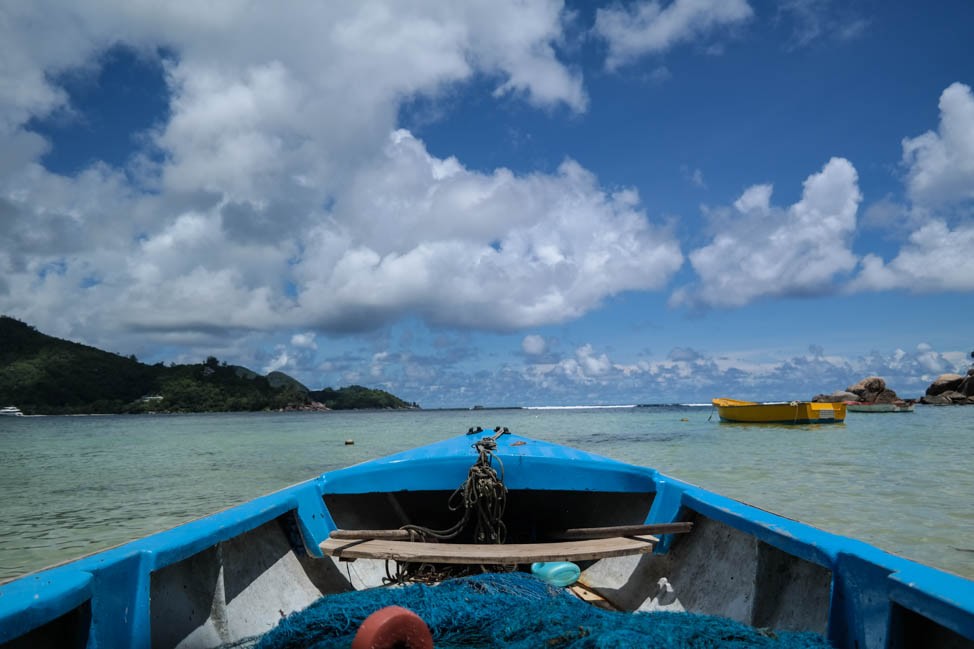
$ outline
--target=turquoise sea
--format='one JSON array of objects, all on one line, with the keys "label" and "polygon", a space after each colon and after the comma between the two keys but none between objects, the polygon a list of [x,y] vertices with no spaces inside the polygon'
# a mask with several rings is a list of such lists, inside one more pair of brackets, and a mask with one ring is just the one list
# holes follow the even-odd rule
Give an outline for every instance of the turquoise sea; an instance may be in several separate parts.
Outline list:
[{"label": "turquoise sea", "polygon": [[0,417],[0,581],[137,538],[225,508],[312,477],[321,472],[463,433],[471,426],[506,426],[516,433],[567,444],[610,457],[659,469],[663,473],[824,529],[865,540],[889,551],[974,579],[974,408],[918,406],[913,414],[849,413],[844,424],[805,426],[755,426],[720,423],[710,407],[669,407],[412,411],[60,417]]}]

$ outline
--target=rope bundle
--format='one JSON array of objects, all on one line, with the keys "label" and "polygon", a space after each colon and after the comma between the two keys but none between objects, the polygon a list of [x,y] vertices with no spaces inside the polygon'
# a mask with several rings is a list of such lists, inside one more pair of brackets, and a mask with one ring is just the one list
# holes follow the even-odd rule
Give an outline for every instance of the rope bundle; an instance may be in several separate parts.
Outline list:
[{"label": "rope bundle", "polygon": [[[449,511],[463,511],[462,516],[456,524],[444,530],[437,530],[417,525],[408,524],[399,528],[409,531],[411,540],[434,541],[446,541],[457,537],[473,520],[473,540],[479,544],[504,544],[508,532],[502,519],[506,508],[507,489],[503,482],[503,463],[496,455],[497,439],[510,431],[506,428],[497,427],[495,435],[484,437],[473,444],[479,456],[469,470],[467,478],[451,495],[447,503]],[[408,581],[439,581],[448,576],[458,576],[458,571],[469,571],[469,567],[455,566],[448,570],[428,564],[408,564],[397,564],[396,575],[386,574],[390,581],[397,583]],[[496,470],[493,465],[495,459],[500,470]],[[472,429],[468,434],[481,431],[481,429]],[[481,571],[487,571],[487,566],[480,566]]]}]

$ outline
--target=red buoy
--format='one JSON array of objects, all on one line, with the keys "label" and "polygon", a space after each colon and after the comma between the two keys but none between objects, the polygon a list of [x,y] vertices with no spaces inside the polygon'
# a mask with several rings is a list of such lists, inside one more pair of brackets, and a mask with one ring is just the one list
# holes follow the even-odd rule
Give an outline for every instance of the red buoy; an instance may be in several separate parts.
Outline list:
[{"label": "red buoy", "polygon": [[433,649],[433,642],[431,633],[425,622],[413,612],[398,606],[388,606],[377,611],[366,618],[356,633],[351,649]]}]

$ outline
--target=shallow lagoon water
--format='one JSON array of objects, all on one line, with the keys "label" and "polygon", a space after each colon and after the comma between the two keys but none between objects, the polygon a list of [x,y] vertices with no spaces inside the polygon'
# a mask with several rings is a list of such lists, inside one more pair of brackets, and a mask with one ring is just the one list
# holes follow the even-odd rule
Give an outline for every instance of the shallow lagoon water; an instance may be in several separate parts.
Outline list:
[{"label": "shallow lagoon water", "polygon": [[674,477],[823,529],[858,538],[891,552],[974,579],[974,407],[919,407],[911,414],[849,413],[844,424],[797,426],[721,424],[710,407],[652,407],[648,408],[406,411],[0,418],[0,579],[10,578],[177,525],[310,478],[322,472],[460,434],[472,426],[506,426],[516,433],[560,443],[656,469]]}]

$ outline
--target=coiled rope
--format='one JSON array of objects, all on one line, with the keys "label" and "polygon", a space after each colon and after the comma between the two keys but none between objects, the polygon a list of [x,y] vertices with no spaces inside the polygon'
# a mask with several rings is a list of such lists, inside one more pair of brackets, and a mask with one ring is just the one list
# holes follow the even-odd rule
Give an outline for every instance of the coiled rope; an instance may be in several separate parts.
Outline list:
[{"label": "coiled rope", "polygon": [[[479,544],[503,544],[506,540],[507,530],[503,520],[507,499],[507,489],[503,482],[504,470],[502,461],[495,453],[499,436],[510,433],[507,428],[496,427],[493,435],[481,438],[472,445],[479,455],[469,470],[467,478],[449,497],[447,505],[449,511],[463,511],[460,520],[449,528],[441,530],[410,524],[404,525],[400,529],[410,532],[410,540],[431,542],[446,541],[457,537],[473,520],[473,542]],[[408,581],[439,581],[445,578],[457,576],[456,571],[464,567],[454,567],[449,572],[442,567],[429,564],[397,563],[395,575],[390,574],[387,563],[387,577],[389,582],[400,583]],[[481,571],[497,570],[498,566],[480,566]],[[468,435],[482,432],[482,428],[470,428]],[[496,461],[499,471],[492,465]]]}]

